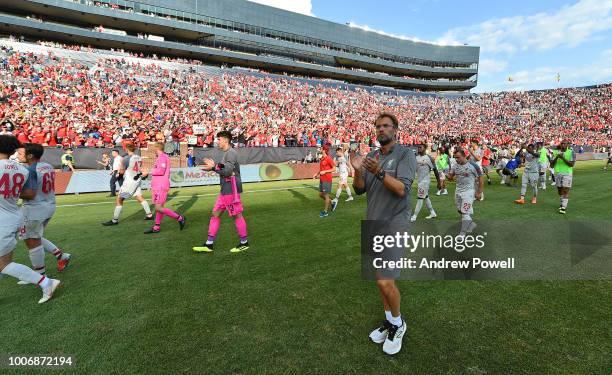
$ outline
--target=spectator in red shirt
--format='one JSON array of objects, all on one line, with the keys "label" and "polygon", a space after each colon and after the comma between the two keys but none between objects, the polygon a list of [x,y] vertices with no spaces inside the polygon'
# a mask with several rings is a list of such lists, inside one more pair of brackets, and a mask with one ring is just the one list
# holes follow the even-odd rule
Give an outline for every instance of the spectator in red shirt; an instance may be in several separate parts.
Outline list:
[{"label": "spectator in red shirt", "polygon": [[45,144],[47,134],[39,127],[36,127],[32,135],[33,135],[32,139],[32,143],[43,144]]},{"label": "spectator in red shirt", "polygon": [[332,188],[332,177],[336,167],[335,163],[329,155],[330,145],[325,145],[321,147],[322,156],[320,163],[320,171],[312,178],[320,178],[319,191],[319,195],[324,201],[324,210],[319,213],[321,218],[329,216],[329,210],[331,203],[330,195]]}]

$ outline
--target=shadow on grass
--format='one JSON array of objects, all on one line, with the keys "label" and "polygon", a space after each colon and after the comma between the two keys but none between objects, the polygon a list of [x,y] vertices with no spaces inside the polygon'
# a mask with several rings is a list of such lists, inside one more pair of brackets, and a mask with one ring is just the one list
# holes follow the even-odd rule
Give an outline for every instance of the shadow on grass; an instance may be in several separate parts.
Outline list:
[{"label": "shadow on grass", "polygon": [[313,185],[303,183],[302,186],[308,188],[312,190],[318,191],[318,187]]},{"label": "shadow on grass", "polygon": [[289,192],[296,198],[303,202],[308,202],[309,200],[304,194],[293,189],[288,189]]},{"label": "shadow on grass", "polygon": [[169,194],[167,198],[167,202],[169,202],[179,194],[179,191],[175,190],[172,194]]},{"label": "shadow on grass", "polygon": [[187,200],[179,206],[178,206],[177,210],[181,215],[186,213],[196,202],[198,198],[196,194],[193,194],[191,198]]}]

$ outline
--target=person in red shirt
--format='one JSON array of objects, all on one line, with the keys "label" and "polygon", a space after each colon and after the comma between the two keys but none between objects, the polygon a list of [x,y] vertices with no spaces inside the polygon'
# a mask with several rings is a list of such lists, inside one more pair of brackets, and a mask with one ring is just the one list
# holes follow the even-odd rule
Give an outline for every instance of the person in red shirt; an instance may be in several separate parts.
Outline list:
[{"label": "person in red shirt", "polygon": [[483,153],[482,162],[483,172],[486,176],[488,185],[491,185],[491,179],[489,176],[489,172],[492,155],[492,153],[490,149],[485,145],[483,145]]},{"label": "person in red shirt", "polygon": [[57,146],[56,135],[56,131],[54,130],[50,130],[49,133],[49,138],[48,143],[47,141],[49,147],[55,147]]},{"label": "person in red shirt", "polygon": [[63,125],[58,129],[57,134],[57,138],[58,144],[62,144],[67,133],[67,130],[65,125]]},{"label": "person in red shirt", "polygon": [[32,135],[33,137],[32,142],[33,140],[33,143],[41,144],[41,145],[45,143],[46,137],[47,134],[39,127],[36,127],[35,130]]},{"label": "person in red shirt", "polygon": [[324,201],[324,211],[321,211],[319,217],[323,218],[329,216],[329,209],[331,204],[331,200],[329,195],[332,189],[332,175],[336,168],[336,166],[333,160],[329,155],[330,145],[324,145],[321,149],[323,155],[320,161],[320,171],[312,178],[320,178],[319,191],[319,195]]},{"label": "person in red shirt", "polygon": [[18,136],[17,137],[21,144],[24,144],[29,142],[29,139],[26,133],[24,132],[19,132]]}]

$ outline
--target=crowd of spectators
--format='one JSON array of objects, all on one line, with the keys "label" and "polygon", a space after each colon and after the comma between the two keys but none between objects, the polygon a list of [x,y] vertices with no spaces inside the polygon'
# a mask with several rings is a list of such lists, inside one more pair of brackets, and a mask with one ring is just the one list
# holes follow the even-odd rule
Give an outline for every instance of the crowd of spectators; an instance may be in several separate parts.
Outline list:
[{"label": "crowd of spectators", "polygon": [[208,75],[189,68],[173,70],[162,68],[154,59],[145,64],[128,61],[120,56],[114,58],[100,57],[94,66],[54,55],[18,52],[7,46],[0,49],[0,131],[13,133],[23,142],[30,141],[50,146],[91,147],[124,146],[130,142],[143,147],[150,141],[187,142],[195,146],[214,146],[214,134],[223,129],[232,130],[238,146],[311,146],[357,142],[374,145],[375,137],[371,123],[380,111],[389,110],[397,114],[401,124],[399,139],[402,144],[436,143],[449,138],[475,138],[496,145],[534,141],[555,142],[567,137],[576,145],[612,146],[611,122],[612,85],[602,85],[595,88],[576,88],[541,91],[490,93],[453,98],[438,96],[401,96],[313,84],[290,78],[255,75],[239,71],[217,75]]}]

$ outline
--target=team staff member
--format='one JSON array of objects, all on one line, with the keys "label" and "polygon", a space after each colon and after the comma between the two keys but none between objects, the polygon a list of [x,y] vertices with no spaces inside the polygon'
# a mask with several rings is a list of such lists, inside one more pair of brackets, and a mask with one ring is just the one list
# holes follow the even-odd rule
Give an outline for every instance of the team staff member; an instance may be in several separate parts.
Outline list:
[{"label": "team staff member", "polygon": [[[396,143],[396,136],[398,129],[398,119],[391,113],[383,112],[377,118],[374,123],[376,130],[377,140],[381,148],[368,154],[365,158],[359,155],[351,155],[351,164],[355,171],[353,186],[357,195],[367,193],[367,209],[366,220],[384,220],[392,232],[403,232],[408,228],[410,220],[410,190],[416,171],[416,159],[413,151]],[[383,343],[383,351],[388,354],[397,354],[401,349],[402,339],[406,331],[406,324],[400,313],[400,293],[395,283],[395,279],[399,276],[397,270],[381,270],[377,275],[377,282],[386,318],[380,327],[371,332],[370,339],[376,343]]]},{"label": "team staff member", "polygon": [[331,203],[330,195],[332,188],[332,175],[335,170],[336,166],[333,160],[329,155],[329,145],[323,145],[322,148],[322,157],[320,161],[320,170],[313,178],[320,177],[319,191],[319,195],[324,201],[324,211],[321,211],[319,217],[327,217]]},{"label": "team staff member", "polygon": [[110,196],[116,196],[116,182],[121,187],[124,181],[123,174],[121,174],[121,167],[123,159],[119,154],[118,150],[113,150],[112,153],[113,158],[111,175],[110,186]]},{"label": "team staff member", "polygon": [[74,168],[73,163],[74,162],[73,151],[71,148],[67,148],[65,152],[61,157],[61,159],[62,171],[67,172],[75,172]]}]

